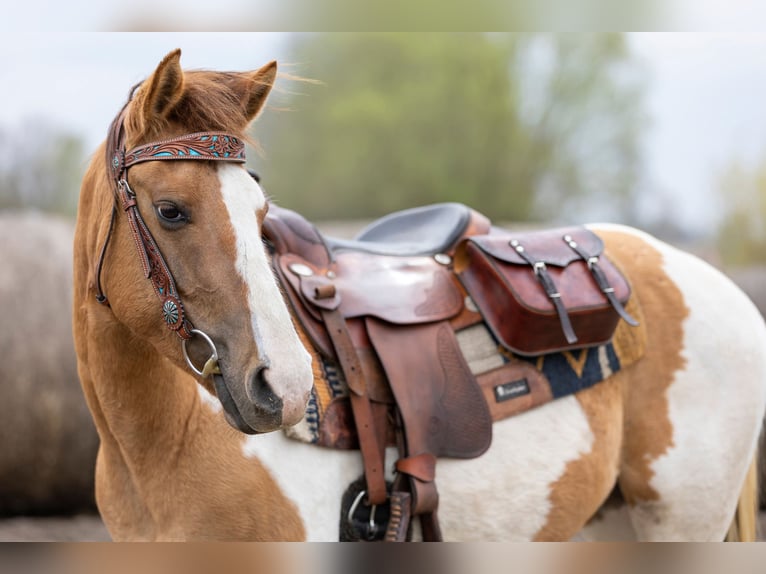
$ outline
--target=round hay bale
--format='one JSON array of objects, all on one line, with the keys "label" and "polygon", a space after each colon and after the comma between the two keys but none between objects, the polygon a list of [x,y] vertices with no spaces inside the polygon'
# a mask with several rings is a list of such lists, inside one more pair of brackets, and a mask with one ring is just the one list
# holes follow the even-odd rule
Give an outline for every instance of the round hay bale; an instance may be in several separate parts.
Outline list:
[{"label": "round hay bale", "polygon": [[3,396],[0,404],[0,515],[65,513],[94,508],[94,469],[98,438],[78,380],[73,342],[71,313],[72,299],[72,258],[73,224],[65,220],[37,214],[0,212],[0,352],[3,368],[0,372],[0,386]]}]

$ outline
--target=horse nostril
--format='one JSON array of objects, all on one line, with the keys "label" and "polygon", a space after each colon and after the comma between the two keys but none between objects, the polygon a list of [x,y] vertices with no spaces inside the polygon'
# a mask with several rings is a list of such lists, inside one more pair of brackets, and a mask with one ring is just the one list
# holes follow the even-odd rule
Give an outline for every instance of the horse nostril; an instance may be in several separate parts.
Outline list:
[{"label": "horse nostril", "polygon": [[281,424],[283,405],[282,401],[273,391],[268,381],[268,366],[259,366],[252,375],[248,383],[248,395],[256,410],[260,411],[260,415],[270,419],[277,427]]}]

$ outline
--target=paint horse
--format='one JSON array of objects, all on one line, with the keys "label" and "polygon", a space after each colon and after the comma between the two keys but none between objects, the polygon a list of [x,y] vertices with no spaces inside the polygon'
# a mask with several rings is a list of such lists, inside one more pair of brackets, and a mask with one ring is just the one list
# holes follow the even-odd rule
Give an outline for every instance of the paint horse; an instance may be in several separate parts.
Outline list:
[{"label": "paint horse", "polygon": [[[339,509],[347,486],[362,475],[363,463],[357,451],[326,449],[292,440],[280,429],[295,428],[302,418],[319,369],[308,339],[291,316],[261,236],[268,205],[259,186],[243,167],[245,131],[263,107],[276,75],[275,62],[247,74],[181,70],[179,50],[165,57],[151,76],[134,91],[90,165],[82,185],[75,241],[74,276],[74,329],[81,382],[102,442],[96,466],[96,498],[110,535],[119,540],[338,540]],[[595,230],[611,260],[624,271],[639,302],[647,341],[643,357],[597,385],[492,424],[492,443],[481,456],[466,460],[446,458],[438,460],[439,519],[446,540],[561,540],[623,531],[642,540],[722,540],[738,508],[746,515],[754,485],[747,481],[766,402],[766,327],[753,305],[729,280],[703,262],[638,231],[620,226],[597,226]],[[622,505],[604,504],[614,490],[620,492]]]}]

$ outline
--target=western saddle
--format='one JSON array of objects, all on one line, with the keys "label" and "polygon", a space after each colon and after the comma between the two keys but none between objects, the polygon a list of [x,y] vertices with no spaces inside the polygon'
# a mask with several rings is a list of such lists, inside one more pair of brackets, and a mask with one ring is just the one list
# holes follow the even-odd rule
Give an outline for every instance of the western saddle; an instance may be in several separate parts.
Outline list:
[{"label": "western saddle", "polygon": [[[469,368],[456,339],[456,331],[485,322],[499,345],[510,351],[530,355],[591,346],[609,340],[620,317],[633,321],[623,308],[630,294],[628,283],[602,254],[602,240],[582,227],[531,233],[513,233],[493,227],[485,216],[459,203],[444,203],[397,212],[371,223],[353,241],[326,237],[297,212],[271,205],[262,230],[271,250],[274,267],[298,323],[321,358],[340,366],[349,390],[349,410],[337,418],[334,437],[360,448],[364,469],[362,484],[348,518],[359,539],[407,540],[413,517],[419,517],[424,540],[441,540],[437,516],[438,494],[434,478],[438,457],[471,458],[481,456],[491,444],[493,419],[499,418]],[[398,447],[393,484],[385,481],[385,446]],[[388,518],[384,527],[376,526],[375,511]]]}]

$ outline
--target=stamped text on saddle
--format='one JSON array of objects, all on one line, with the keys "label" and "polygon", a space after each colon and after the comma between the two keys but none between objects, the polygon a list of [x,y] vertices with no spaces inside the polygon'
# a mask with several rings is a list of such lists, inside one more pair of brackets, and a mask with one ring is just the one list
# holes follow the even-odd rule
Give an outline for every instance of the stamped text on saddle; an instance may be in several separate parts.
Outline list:
[{"label": "stamped text on saddle", "polygon": [[[491,443],[492,422],[556,397],[539,382],[542,375],[519,359],[483,374],[479,385],[457,337],[468,328],[484,325],[507,354],[533,356],[598,346],[610,342],[620,318],[638,325],[625,309],[631,291],[625,279],[604,255],[601,239],[583,227],[515,234],[492,227],[486,217],[461,204],[441,204],[394,213],[372,224],[353,241],[324,237],[299,214],[273,205],[264,223],[264,234],[272,246],[275,268],[299,322],[325,362],[338,364],[349,393],[330,403],[318,443],[338,448],[360,448],[364,463],[364,481],[348,496],[349,506],[342,511],[342,538],[404,540],[408,535],[411,517],[420,517],[424,539],[441,539],[437,516],[436,461],[438,457],[472,458],[481,455]],[[384,479],[384,449],[389,445],[398,447],[400,456],[393,485]]]}]

